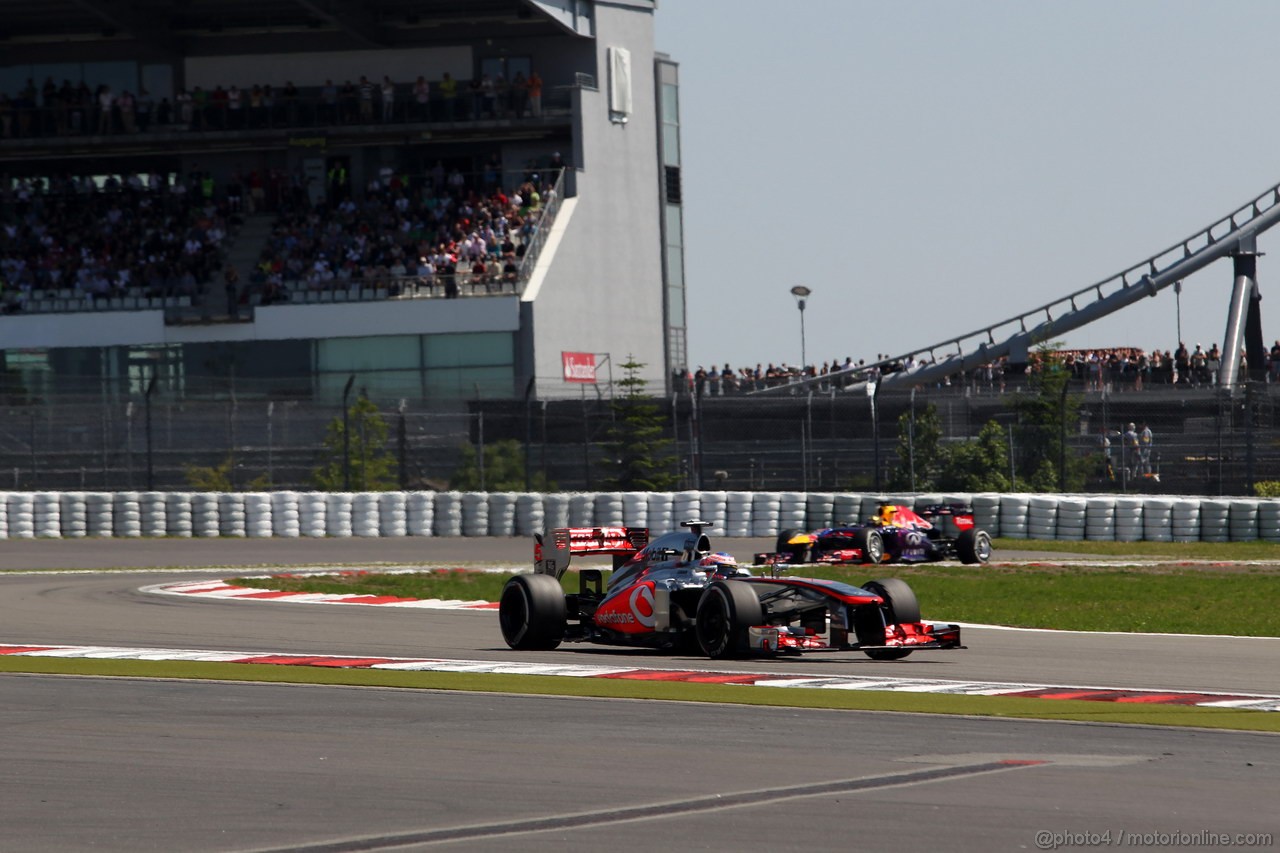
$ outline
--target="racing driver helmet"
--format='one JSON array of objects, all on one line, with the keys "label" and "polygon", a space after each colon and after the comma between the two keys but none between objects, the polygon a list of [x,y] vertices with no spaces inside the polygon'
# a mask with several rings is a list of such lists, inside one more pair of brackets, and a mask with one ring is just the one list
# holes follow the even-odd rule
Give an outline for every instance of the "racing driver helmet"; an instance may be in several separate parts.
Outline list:
[{"label": "racing driver helmet", "polygon": [[898,509],[897,505],[887,504],[879,506],[879,511],[875,519],[875,523],[879,526],[893,526],[895,518]]},{"label": "racing driver helmet", "polygon": [[732,577],[743,573],[734,557],[726,552],[716,552],[707,555],[698,561],[697,565],[698,569],[713,577]]}]

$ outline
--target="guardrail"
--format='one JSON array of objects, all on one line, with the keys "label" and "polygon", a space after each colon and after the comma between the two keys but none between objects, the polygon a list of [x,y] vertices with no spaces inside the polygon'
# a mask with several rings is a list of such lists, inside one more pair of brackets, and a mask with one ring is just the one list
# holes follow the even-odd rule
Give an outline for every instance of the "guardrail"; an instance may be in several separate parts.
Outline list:
[{"label": "guardrail", "polygon": [[0,539],[108,537],[127,538],[154,537],[443,537],[528,536],[554,527],[646,526],[659,531],[675,529],[682,520],[700,518],[713,524],[713,535],[733,537],[773,537],[787,528],[814,529],[869,517],[883,501],[920,507],[941,502],[966,502],[974,507],[977,526],[1006,538],[1113,541],[1280,541],[1280,500],[1158,496],[1023,494],[882,494],[838,492],[589,492],[567,493],[409,492],[336,493],[279,491],[240,493],[184,492],[0,492]]}]

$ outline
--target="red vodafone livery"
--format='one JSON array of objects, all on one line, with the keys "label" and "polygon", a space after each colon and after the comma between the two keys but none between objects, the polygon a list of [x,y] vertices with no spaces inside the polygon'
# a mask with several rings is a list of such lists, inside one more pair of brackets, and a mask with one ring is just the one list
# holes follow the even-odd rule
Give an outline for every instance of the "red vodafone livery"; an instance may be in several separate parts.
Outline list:
[{"label": "red vodafone livery", "polygon": [[[818,578],[755,577],[727,554],[712,552],[703,521],[684,521],[684,530],[650,540],[646,527],[559,528],[535,537],[534,573],[516,575],[505,585],[499,605],[500,626],[507,645],[518,650],[546,650],[573,641],[644,647],[702,654],[717,658],[756,653],[793,653],[814,650],[854,650],[878,660],[897,660],[917,650],[961,648],[959,626],[922,622],[915,595],[903,580],[891,578],[869,581],[859,586]],[[560,582],[574,555],[611,555],[613,570],[607,582],[598,567],[578,570],[578,591],[566,594]]]}]

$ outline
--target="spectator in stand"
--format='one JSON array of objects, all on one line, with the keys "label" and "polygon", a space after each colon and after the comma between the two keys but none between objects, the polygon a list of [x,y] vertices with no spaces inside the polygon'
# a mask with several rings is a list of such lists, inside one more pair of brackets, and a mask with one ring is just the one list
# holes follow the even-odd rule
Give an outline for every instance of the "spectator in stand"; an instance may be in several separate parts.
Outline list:
[{"label": "spectator in stand", "polygon": [[457,107],[458,83],[448,72],[444,72],[442,80],[438,86],[441,97],[442,119],[453,122],[457,117]]},{"label": "spectator in stand", "polygon": [[384,76],[380,89],[381,103],[381,118],[384,123],[394,122],[395,116],[396,88],[389,76]]},{"label": "spectator in stand", "polygon": [[1175,372],[1174,381],[1178,384],[1186,384],[1190,382],[1191,377],[1190,356],[1184,342],[1180,342],[1174,354],[1174,368]]},{"label": "spectator in stand", "polygon": [[425,122],[430,120],[430,86],[425,77],[420,75],[414,83],[412,94],[415,107],[414,118],[418,121]]},{"label": "spectator in stand", "polygon": [[528,80],[527,89],[531,113],[534,118],[540,118],[542,113],[542,97],[543,81],[536,71],[531,71]]}]

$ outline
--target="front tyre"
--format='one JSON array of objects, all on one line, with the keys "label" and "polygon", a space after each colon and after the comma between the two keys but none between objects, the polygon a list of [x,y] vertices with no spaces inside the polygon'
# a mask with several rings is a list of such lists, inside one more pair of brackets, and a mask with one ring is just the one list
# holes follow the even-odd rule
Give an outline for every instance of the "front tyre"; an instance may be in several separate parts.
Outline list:
[{"label": "front tyre", "polygon": [[854,538],[855,547],[861,550],[861,562],[865,564],[878,564],[883,561],[885,553],[884,541],[880,532],[872,528],[863,528],[858,530]]},{"label": "front tyre", "polygon": [[961,532],[956,542],[956,548],[957,556],[963,564],[984,564],[989,561],[993,550],[990,536],[986,531],[975,528],[971,528]]},{"label": "front tyre", "polygon": [[698,604],[695,628],[699,645],[704,653],[713,659],[732,657],[748,651],[748,629],[763,622],[763,609],[756,593],[749,583],[738,581],[717,581],[706,588]]},{"label": "front tyre", "polygon": [[543,574],[520,574],[511,578],[504,587],[499,604],[499,621],[504,640],[510,648],[522,651],[552,650],[558,647],[564,638],[567,622],[565,595],[559,581],[552,576]]},{"label": "front tyre", "polygon": [[[888,625],[919,622],[921,617],[917,598],[907,583],[897,578],[885,578],[861,584],[862,588],[881,597],[885,602],[879,609],[884,624],[872,624],[880,621],[874,611],[867,614],[859,625],[858,637],[860,642],[884,643],[884,628]],[[906,648],[864,649],[865,654],[874,660],[884,661],[897,660],[907,657],[913,650]],[[875,640],[871,639],[873,630],[879,634]]]}]

